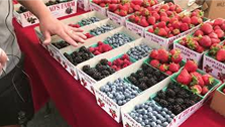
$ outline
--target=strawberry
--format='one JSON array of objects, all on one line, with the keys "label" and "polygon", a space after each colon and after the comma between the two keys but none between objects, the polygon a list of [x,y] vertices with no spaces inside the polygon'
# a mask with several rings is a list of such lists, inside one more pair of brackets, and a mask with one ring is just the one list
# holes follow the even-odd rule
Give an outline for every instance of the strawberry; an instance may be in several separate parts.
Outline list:
[{"label": "strawberry", "polygon": [[165,10],[169,10],[169,5],[167,4],[163,4],[160,8]]},{"label": "strawberry", "polygon": [[134,20],[136,23],[140,22],[140,20],[141,20],[139,16],[136,16]]},{"label": "strawberry", "polygon": [[220,39],[216,38],[211,38],[212,44],[216,44],[220,43]]},{"label": "strawberry", "polygon": [[169,68],[169,69],[171,72],[175,72],[179,71],[180,67],[180,65],[175,63],[170,63]]},{"label": "strawberry", "polygon": [[178,6],[176,9],[177,14],[178,13],[182,12],[182,8]]},{"label": "strawberry", "polygon": [[156,22],[156,21],[155,17],[151,16],[148,17],[148,22],[150,25],[154,25]]},{"label": "strawberry", "polygon": [[195,50],[199,53],[201,53],[205,51],[205,49],[203,47],[199,45],[200,46],[197,46]]},{"label": "strawberry", "polygon": [[221,28],[224,32],[225,30],[225,24],[224,22],[221,26]]},{"label": "strawberry", "polygon": [[154,33],[154,31],[152,27],[148,29],[148,32],[153,33]]},{"label": "strawberry", "polygon": [[172,23],[172,27],[176,29],[180,29],[181,23],[178,21],[176,21]]},{"label": "strawberry", "polygon": [[203,95],[207,94],[209,90],[207,86],[203,86],[205,87],[202,87],[202,91],[201,94]]},{"label": "strawberry", "polygon": [[115,14],[120,15],[120,11],[117,9],[118,10],[114,11]]},{"label": "strawberry", "polygon": [[186,85],[190,84],[192,77],[191,76],[186,69],[182,69],[182,70],[179,75],[178,75],[176,79],[178,83],[180,83],[184,85]]},{"label": "strawberry", "polygon": [[163,64],[159,66],[159,70],[163,72],[167,71],[168,70],[168,66],[165,64]]},{"label": "strawberry", "polygon": [[175,35],[176,35],[180,34],[180,30],[179,29],[175,29],[171,32]]},{"label": "strawberry", "polygon": [[210,75],[209,74],[205,74],[202,76],[203,82],[204,80],[205,85],[210,85],[214,82],[214,78]]},{"label": "strawberry", "polygon": [[141,7],[139,6],[141,5],[135,5],[134,8],[135,11],[139,11]]},{"label": "strawberry", "polygon": [[142,16],[149,16],[150,14],[149,10],[145,8],[142,12],[141,11]]},{"label": "strawberry", "polygon": [[157,13],[153,13],[153,15],[151,15],[157,19],[155,20],[159,20],[160,19],[160,15]]},{"label": "strawberry", "polygon": [[190,24],[191,22],[191,20],[189,16],[185,16],[182,18],[182,22],[185,23]]},{"label": "strawberry", "polygon": [[193,50],[197,50],[196,49],[199,45],[199,43],[198,42],[194,40],[191,40],[187,42],[187,47]]},{"label": "strawberry", "polygon": [[203,87],[205,84],[201,74],[197,72],[193,72],[191,73],[192,77],[192,83],[190,84],[198,84]]},{"label": "strawberry", "polygon": [[195,85],[191,87],[192,92],[199,94],[203,93],[202,92],[202,87],[199,85]]},{"label": "strawberry", "polygon": [[154,59],[155,60],[151,60],[150,65],[156,68],[158,68],[160,66],[160,62],[158,60]]},{"label": "strawberry", "polygon": [[110,12],[111,11],[114,12],[117,8],[118,7],[117,4],[110,4],[108,8]]},{"label": "strawberry", "polygon": [[206,35],[202,37],[199,42],[200,45],[206,48],[209,48],[210,47],[212,43],[210,37]]},{"label": "strawberry", "polygon": [[134,5],[139,5],[140,6],[142,4],[143,0],[132,0],[132,3],[136,4]]},{"label": "strawberry", "polygon": [[140,25],[144,27],[150,26],[149,25],[149,24],[146,19],[147,18],[142,18],[139,24]]},{"label": "strawberry", "polygon": [[165,73],[168,75],[172,75],[173,73],[171,71],[167,70]]},{"label": "strawberry", "polygon": [[93,0],[92,2],[96,4],[100,4],[101,2],[101,0]]},{"label": "strawberry", "polygon": [[218,51],[216,55],[216,59],[221,62],[224,62],[225,60],[225,49],[222,49],[218,50]]},{"label": "strawberry", "polygon": [[166,23],[167,22],[163,21],[159,23],[158,22],[158,27],[161,28],[162,28],[166,27]]},{"label": "strawberry", "polygon": [[213,24],[214,26],[218,25],[219,26],[223,24],[224,20],[225,19],[220,18],[216,18],[218,19],[215,19]]},{"label": "strawberry", "polygon": [[200,29],[206,34],[211,34],[209,33],[213,32],[213,28],[211,24],[207,23],[206,23],[202,25]]},{"label": "strawberry", "polygon": [[164,37],[167,36],[167,31],[163,28],[159,28],[154,31],[157,35]]},{"label": "strawberry", "polygon": [[215,56],[216,54],[222,47],[220,44],[213,44],[210,48],[209,53],[210,55]]},{"label": "strawberry", "polygon": [[129,60],[129,56],[126,54],[124,54],[121,58],[122,60],[126,60],[124,59]]},{"label": "strawberry", "polygon": [[186,23],[181,23],[180,29],[183,33],[183,31],[187,31],[189,28],[188,24]]},{"label": "strawberry", "polygon": [[150,54],[150,58],[153,59],[157,59],[158,57],[158,51],[157,50],[153,50]]},{"label": "strawberry", "polygon": [[100,3],[101,8],[102,7],[106,7],[106,4],[104,3]]},{"label": "strawberry", "polygon": [[158,51],[158,55],[157,59],[163,63],[167,63],[169,60],[169,53],[164,49],[159,49]]},{"label": "strawberry", "polygon": [[213,38],[218,38],[218,36],[215,32],[211,32],[208,36],[212,39]]},{"label": "strawberry", "polygon": [[194,36],[203,36],[204,34],[201,30],[197,30],[194,34]]},{"label": "strawberry", "polygon": [[216,25],[218,26],[214,26],[213,28],[214,30],[219,29],[221,29],[220,26]]},{"label": "strawberry", "polygon": [[171,60],[175,63],[180,63],[182,61],[182,57],[180,53],[180,50],[179,52],[173,55],[172,56]]},{"label": "strawberry", "polygon": [[225,89],[223,89],[223,93],[225,94]]},{"label": "strawberry", "polygon": [[184,66],[185,69],[189,72],[195,72],[198,68],[197,64],[193,61],[191,60],[187,60],[187,61]]},{"label": "strawberry", "polygon": [[191,24],[197,25],[202,22],[201,18],[199,18],[196,16],[192,16],[191,19]]},{"label": "strawberry", "polygon": [[224,37],[224,33],[223,30],[219,29],[216,29],[215,32],[218,36],[218,38],[220,38]]},{"label": "strawberry", "polygon": [[128,13],[129,14],[133,13],[134,11],[134,9],[133,8],[129,8]]},{"label": "strawberry", "polygon": [[127,16],[127,11],[123,10],[120,10],[119,15],[122,16]]},{"label": "strawberry", "polygon": [[135,21],[135,17],[136,16],[132,15],[128,17],[129,21],[131,21],[131,22]]}]

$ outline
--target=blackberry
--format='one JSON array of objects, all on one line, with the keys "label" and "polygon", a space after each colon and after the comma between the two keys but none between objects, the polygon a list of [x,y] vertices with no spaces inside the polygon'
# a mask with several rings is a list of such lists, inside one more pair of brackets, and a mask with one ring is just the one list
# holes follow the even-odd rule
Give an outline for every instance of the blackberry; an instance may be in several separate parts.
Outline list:
[{"label": "blackberry", "polygon": [[142,82],[139,86],[140,89],[144,91],[145,90],[148,88],[144,82]]},{"label": "blackberry", "polygon": [[161,72],[159,71],[155,71],[154,74],[155,75],[158,77],[162,76],[161,75]]},{"label": "blackberry", "polygon": [[160,100],[160,98],[156,97],[153,99],[157,102],[161,101]]},{"label": "blackberry", "polygon": [[173,106],[173,110],[172,110],[175,115],[176,113],[176,115],[182,112],[182,108],[178,105],[174,105],[176,106]]},{"label": "blackberry", "polygon": [[106,59],[101,59],[100,62],[102,65],[108,65],[108,60]]},{"label": "blackberry", "polygon": [[161,103],[162,107],[167,107],[169,105],[167,101],[163,99],[160,99],[159,102],[160,105]]},{"label": "blackberry", "polygon": [[142,64],[141,68],[144,70],[148,68],[149,66],[146,64]]},{"label": "blackberry", "polygon": [[97,80],[100,80],[101,78],[101,74],[99,72],[95,72],[93,75],[93,78]]},{"label": "blackberry", "polygon": [[161,99],[165,99],[166,97],[165,93],[161,90],[157,93],[158,97],[160,97]]},{"label": "blackberry", "polygon": [[79,52],[88,52],[88,50],[85,46],[81,46],[83,47],[80,47]]},{"label": "blackberry", "polygon": [[168,103],[173,104],[175,101],[175,99],[171,98],[166,99],[168,100]]},{"label": "blackberry", "polygon": [[85,71],[87,71],[91,69],[90,65],[86,65],[84,66],[83,66],[82,70]]},{"label": "blackberry", "polygon": [[187,106],[183,104],[179,106],[182,108],[182,111],[186,109],[187,107]]},{"label": "blackberry", "polygon": [[173,97],[177,94],[171,89],[167,89],[166,94],[167,95],[171,97]]},{"label": "blackberry", "polygon": [[102,74],[106,76],[109,76],[110,74],[111,73],[106,70],[105,70],[101,72],[103,73]]},{"label": "blackberry", "polygon": [[176,100],[176,104],[181,105],[185,102],[184,101],[182,98],[177,98]]}]

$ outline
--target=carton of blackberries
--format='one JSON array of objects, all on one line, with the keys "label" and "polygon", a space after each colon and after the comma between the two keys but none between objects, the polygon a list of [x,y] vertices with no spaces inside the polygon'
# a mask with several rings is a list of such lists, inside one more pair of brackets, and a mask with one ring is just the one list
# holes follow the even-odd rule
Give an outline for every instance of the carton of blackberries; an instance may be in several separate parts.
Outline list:
[{"label": "carton of blackberries", "polygon": [[202,106],[204,101],[202,98],[183,88],[178,84],[170,79],[171,78],[167,78],[155,86],[154,86],[145,91],[141,94],[126,104],[121,108],[123,124],[124,127],[130,126],[143,127],[153,127],[151,126],[158,127],[156,126],[165,127],[176,127],[180,125],[197,110]]},{"label": "carton of blackberries", "polygon": [[225,84],[223,84],[218,88],[216,89],[218,90],[216,90],[212,100],[211,103],[210,107],[217,112],[222,115],[225,116],[225,111],[224,107],[225,103]]},{"label": "carton of blackberries", "polygon": [[[45,3],[48,8],[51,12],[54,17],[57,18],[62,17],[68,15],[75,14],[77,11],[77,1],[75,0],[50,0]],[[23,6],[19,4],[14,4],[15,12],[14,10],[14,15],[18,23],[23,27],[25,27],[33,25],[39,23],[39,21],[37,17],[35,16]]]},{"label": "carton of blackberries", "polygon": [[142,92],[142,90],[127,80],[126,77],[127,77],[132,73],[137,71],[140,67],[142,64],[144,59],[143,59],[139,61],[138,61],[123,69],[118,72],[116,72],[108,77],[98,82],[94,85],[93,85],[97,102],[99,106],[109,114],[113,119],[119,123],[120,121],[121,123],[121,110],[120,112],[121,107],[131,100],[133,99]]}]

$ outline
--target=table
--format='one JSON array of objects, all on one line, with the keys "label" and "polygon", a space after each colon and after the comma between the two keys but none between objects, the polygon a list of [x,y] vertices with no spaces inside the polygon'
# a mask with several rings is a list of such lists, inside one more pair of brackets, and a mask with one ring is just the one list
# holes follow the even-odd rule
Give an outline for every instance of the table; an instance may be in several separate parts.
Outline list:
[{"label": "table", "polygon": [[[62,68],[60,64],[55,61],[41,45],[40,45],[33,29],[34,26],[26,28],[22,28],[14,19],[13,23],[15,28],[15,30],[21,50],[26,54],[25,63],[25,68],[27,72],[30,76],[32,80],[31,82],[32,86],[32,92],[34,100],[35,110],[38,111],[50,98],[56,106],[60,113],[67,122],[73,127],[122,127],[122,124],[117,123],[105,112],[98,106],[96,102],[95,97],[84,88],[79,82],[74,79]],[[184,123],[180,127],[224,127],[225,119],[221,116],[210,109],[209,105],[205,105],[199,110]],[[77,15],[85,12],[79,9]]]}]

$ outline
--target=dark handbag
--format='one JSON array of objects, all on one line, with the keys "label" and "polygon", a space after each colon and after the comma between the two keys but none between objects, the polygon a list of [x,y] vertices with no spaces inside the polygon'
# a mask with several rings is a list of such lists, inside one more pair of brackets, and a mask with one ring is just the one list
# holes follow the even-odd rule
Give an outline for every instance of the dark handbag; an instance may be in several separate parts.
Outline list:
[{"label": "dark handbag", "polygon": [[23,70],[24,62],[24,56],[22,55],[19,62],[11,72],[10,72],[2,78],[0,80],[0,126],[12,125],[21,124],[26,124],[33,117],[34,113],[33,103],[29,81],[29,79],[27,75]]}]

